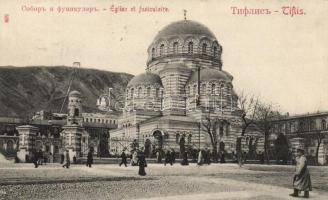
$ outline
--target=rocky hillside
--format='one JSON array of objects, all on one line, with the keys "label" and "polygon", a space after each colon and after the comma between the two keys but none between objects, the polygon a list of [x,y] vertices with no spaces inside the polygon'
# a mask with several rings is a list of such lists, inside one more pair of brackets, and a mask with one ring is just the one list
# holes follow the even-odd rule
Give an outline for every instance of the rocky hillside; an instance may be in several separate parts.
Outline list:
[{"label": "rocky hillside", "polygon": [[[113,93],[118,96],[124,94],[124,90],[128,82],[133,76],[125,73],[117,73],[92,69],[79,68],[79,69],[70,67],[62,66],[44,67],[46,66],[20,67],[0,67],[0,116],[6,117],[28,117],[34,114],[34,112],[44,109],[45,110],[55,112],[59,112],[65,98],[70,80],[73,74],[75,73],[75,78],[72,83],[71,90],[77,90],[81,92],[84,98],[83,101],[84,111],[89,112],[97,110],[96,105],[96,101],[99,95],[107,91],[108,87],[113,88]],[[66,112],[66,103],[63,112]]]}]

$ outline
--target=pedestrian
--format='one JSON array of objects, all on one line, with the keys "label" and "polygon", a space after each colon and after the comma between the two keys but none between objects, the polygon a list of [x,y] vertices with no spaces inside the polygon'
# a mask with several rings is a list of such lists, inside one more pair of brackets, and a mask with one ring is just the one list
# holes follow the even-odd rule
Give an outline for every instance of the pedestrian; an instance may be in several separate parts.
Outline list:
[{"label": "pedestrian", "polygon": [[290,196],[297,197],[298,197],[300,191],[304,191],[304,196],[305,198],[309,198],[309,191],[312,191],[312,187],[310,175],[309,171],[307,167],[307,160],[304,154],[304,149],[300,148],[297,149],[295,173],[293,180],[293,183],[294,193],[290,194]]},{"label": "pedestrian", "polygon": [[172,148],[171,155],[171,160],[172,164],[171,165],[175,163],[175,161],[176,155],[174,150]]},{"label": "pedestrian", "polygon": [[205,153],[206,157],[206,161],[204,158],[204,162],[209,165],[210,165],[211,161],[211,155],[210,150],[206,148],[206,152]]},{"label": "pedestrian", "polygon": [[243,158],[244,162],[242,163],[246,164],[247,158],[247,153],[245,151],[243,154]]},{"label": "pedestrian", "polygon": [[220,163],[226,163],[225,158],[225,154],[223,150],[221,153]]},{"label": "pedestrian", "polygon": [[197,165],[201,166],[203,163],[203,155],[201,154],[203,154],[202,151],[203,150],[199,150],[198,156]]},{"label": "pedestrian", "polygon": [[242,156],[243,158],[242,154],[243,155],[241,151],[238,151],[237,154],[237,160],[239,167],[242,167],[243,163],[243,159]]},{"label": "pedestrian", "polygon": [[144,176],[146,175],[145,168],[146,166],[147,168],[147,163],[145,157],[145,155],[143,151],[140,151],[138,157],[138,161],[139,169],[138,173],[140,176]]},{"label": "pedestrian", "polygon": [[34,164],[35,168],[38,168],[38,158],[39,160],[38,156],[38,152],[37,151],[33,149],[32,152],[32,161]]},{"label": "pedestrian", "polygon": [[162,163],[162,154],[160,149],[158,149],[156,153],[157,161],[157,163]]},{"label": "pedestrian", "polygon": [[68,169],[70,165],[70,161],[69,152],[70,151],[66,150],[65,159],[66,163],[61,167],[65,168],[66,167]]},{"label": "pedestrian", "polygon": [[38,165],[42,165],[43,163],[44,158],[43,157],[43,153],[41,149],[39,149],[38,154]]},{"label": "pedestrian", "polygon": [[61,159],[60,164],[63,164],[64,162],[65,157],[63,152],[60,154],[61,158],[60,156]]},{"label": "pedestrian", "polygon": [[125,149],[124,149],[121,154],[121,163],[119,165],[120,167],[123,163],[124,164],[126,168],[127,166],[127,157],[125,153]]},{"label": "pedestrian", "polygon": [[165,167],[167,163],[170,163],[172,167],[172,165],[173,165],[171,157],[171,154],[169,150],[168,149],[165,155],[165,159],[164,164]]},{"label": "pedestrian", "polygon": [[87,156],[87,165],[90,169],[93,163],[93,150],[94,149],[90,148],[88,153]]},{"label": "pedestrian", "polygon": [[137,166],[138,164],[138,157],[137,150],[136,150],[132,153],[131,166]]},{"label": "pedestrian", "polygon": [[188,155],[186,151],[185,150],[182,154],[182,160],[181,165],[189,165],[188,159]]}]

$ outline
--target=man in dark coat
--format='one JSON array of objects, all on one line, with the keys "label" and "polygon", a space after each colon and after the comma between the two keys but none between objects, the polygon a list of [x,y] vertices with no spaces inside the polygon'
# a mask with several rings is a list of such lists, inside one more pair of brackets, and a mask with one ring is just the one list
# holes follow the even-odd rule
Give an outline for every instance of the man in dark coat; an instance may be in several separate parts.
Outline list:
[{"label": "man in dark coat", "polygon": [[90,149],[87,156],[87,166],[91,168],[91,166],[93,163],[93,151],[94,150]]},{"label": "man in dark coat", "polygon": [[146,175],[145,168],[146,166],[147,168],[147,165],[144,152],[142,151],[140,151],[138,157],[138,161],[139,169],[138,173],[140,176],[144,176]]},{"label": "man in dark coat", "polygon": [[168,150],[165,155],[164,167],[165,165],[166,167],[166,163],[170,163],[171,167],[173,164],[171,154],[169,150]]},{"label": "man in dark coat", "polygon": [[70,165],[70,159],[69,152],[70,151],[66,150],[65,159],[66,163],[61,167],[65,168],[66,167],[68,169]]},{"label": "man in dark coat", "polygon": [[32,150],[32,161],[34,164],[35,168],[38,168],[38,158],[39,160],[38,156],[38,152],[36,150]]},{"label": "man in dark coat", "polygon": [[123,150],[121,156],[121,163],[119,165],[120,167],[123,163],[124,164],[126,168],[127,166],[127,157],[125,153],[125,150]]},{"label": "man in dark coat", "polygon": [[175,161],[176,155],[174,150],[172,148],[171,155],[171,161],[172,163],[171,166],[174,162],[175,164]]},{"label": "man in dark coat", "polygon": [[300,148],[297,149],[296,166],[296,170],[293,181],[294,193],[290,194],[290,196],[297,197],[298,197],[299,190],[300,191],[304,191],[304,196],[305,198],[309,198],[309,191],[312,191],[312,187],[310,175],[309,171],[307,167],[307,160],[305,156],[304,155],[304,149]]},{"label": "man in dark coat", "polygon": [[186,151],[184,152],[183,152],[182,156],[182,160],[181,165],[189,165],[188,159],[188,155]]},{"label": "man in dark coat", "polygon": [[221,153],[220,163],[225,163],[226,162],[225,159],[225,154],[223,150]]}]

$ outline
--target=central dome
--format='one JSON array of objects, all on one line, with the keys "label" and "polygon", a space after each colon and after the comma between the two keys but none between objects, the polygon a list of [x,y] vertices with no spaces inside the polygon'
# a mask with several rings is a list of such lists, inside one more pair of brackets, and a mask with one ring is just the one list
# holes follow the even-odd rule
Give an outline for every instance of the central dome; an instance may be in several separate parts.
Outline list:
[{"label": "central dome", "polygon": [[170,24],[165,27],[160,31],[159,32],[155,38],[155,40],[159,39],[160,38],[166,38],[179,35],[201,35],[205,36],[210,37],[214,40],[215,36],[207,27],[200,23],[194,21],[188,20],[182,20],[180,21],[174,22]]},{"label": "central dome", "polygon": [[179,60],[181,61],[186,60],[191,62],[189,63],[196,62],[206,65],[206,64],[220,68],[221,68],[222,64],[221,59],[222,48],[212,31],[201,23],[189,20],[183,20],[174,22],[166,26],[158,32],[154,39],[150,45],[147,50],[148,54],[147,67],[152,71],[158,71],[161,66],[154,66],[160,63],[168,63],[175,60]]}]

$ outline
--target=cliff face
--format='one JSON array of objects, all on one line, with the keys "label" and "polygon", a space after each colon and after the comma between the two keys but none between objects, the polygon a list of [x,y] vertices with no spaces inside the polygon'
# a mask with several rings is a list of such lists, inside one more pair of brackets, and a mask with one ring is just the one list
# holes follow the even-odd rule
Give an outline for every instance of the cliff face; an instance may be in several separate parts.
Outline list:
[{"label": "cliff face", "polygon": [[[61,66],[45,67],[47,66],[19,67],[0,67],[0,116],[7,117],[28,117],[41,110],[45,110],[55,112],[59,112],[66,96],[70,80],[75,72],[75,74],[71,86],[71,90],[77,90],[81,92],[83,96],[83,106],[84,112],[93,112],[98,110],[96,106],[96,101],[100,94],[106,92],[109,87],[113,88],[112,92],[117,96],[123,96],[126,85],[133,76],[125,73],[117,73],[92,69],[76,68]],[[64,107],[63,112],[66,112],[67,104],[67,98]]]}]

